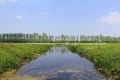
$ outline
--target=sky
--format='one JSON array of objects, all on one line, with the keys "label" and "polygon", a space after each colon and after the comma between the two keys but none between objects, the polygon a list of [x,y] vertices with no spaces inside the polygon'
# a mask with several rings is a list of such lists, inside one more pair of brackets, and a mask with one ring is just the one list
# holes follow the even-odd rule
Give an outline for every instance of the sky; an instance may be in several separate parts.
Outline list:
[{"label": "sky", "polygon": [[40,33],[40,34],[45,32],[50,35],[59,35],[63,34],[70,35],[98,35],[100,34],[105,35],[116,36],[120,36],[120,0],[0,0],[0,33],[35,33],[33,32]]}]

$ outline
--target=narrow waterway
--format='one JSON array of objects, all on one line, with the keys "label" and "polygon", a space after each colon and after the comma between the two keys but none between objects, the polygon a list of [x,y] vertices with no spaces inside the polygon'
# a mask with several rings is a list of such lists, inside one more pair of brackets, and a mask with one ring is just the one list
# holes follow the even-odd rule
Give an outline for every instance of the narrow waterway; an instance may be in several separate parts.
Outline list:
[{"label": "narrow waterway", "polygon": [[[106,80],[104,76],[105,75],[103,75],[99,72],[94,69],[94,64],[88,60],[84,58],[80,57],[81,56],[75,53],[73,53],[66,48],[64,47],[51,47],[46,53],[26,64],[21,67],[20,68],[16,73],[15,76],[19,76],[19,77],[15,77],[11,79],[18,80],[19,80],[20,77],[22,80],[33,80],[31,79],[36,80]],[[29,77],[29,79],[25,79],[27,78]]]}]

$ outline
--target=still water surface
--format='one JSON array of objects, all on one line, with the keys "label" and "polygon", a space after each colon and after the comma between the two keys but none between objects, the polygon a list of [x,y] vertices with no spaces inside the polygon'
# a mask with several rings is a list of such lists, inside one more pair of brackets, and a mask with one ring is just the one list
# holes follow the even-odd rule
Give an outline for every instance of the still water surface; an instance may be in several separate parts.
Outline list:
[{"label": "still water surface", "polygon": [[64,47],[51,47],[47,52],[38,58],[32,61],[31,62],[24,65],[20,68],[16,74],[17,75],[19,75],[23,77],[26,76],[36,77],[36,80],[106,80],[104,76],[105,75],[103,75],[99,72],[94,69],[94,64],[88,60],[84,58],[80,57],[81,56],[75,53],[73,53],[66,48]]}]

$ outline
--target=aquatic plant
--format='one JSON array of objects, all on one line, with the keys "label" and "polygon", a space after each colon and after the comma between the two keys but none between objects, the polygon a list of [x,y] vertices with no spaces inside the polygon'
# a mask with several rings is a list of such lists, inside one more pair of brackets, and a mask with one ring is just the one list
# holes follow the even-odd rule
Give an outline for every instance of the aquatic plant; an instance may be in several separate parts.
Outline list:
[{"label": "aquatic plant", "polygon": [[35,53],[36,54],[40,54],[46,51],[48,50],[46,49],[48,49],[50,45],[46,45],[34,44],[2,44],[1,42],[0,47],[0,73],[4,72],[11,69],[17,68],[22,64],[20,63],[24,60],[29,60],[33,58],[34,58]]},{"label": "aquatic plant", "polygon": [[114,76],[118,78],[120,75],[120,44],[114,43],[105,44],[107,43],[99,43],[91,44],[87,43],[89,44],[84,43],[86,44],[80,43],[82,44],[74,45],[69,45],[68,47],[70,50],[75,52],[81,55],[82,56],[86,57],[92,61],[93,61],[97,69],[104,73],[105,73],[105,74],[110,76],[110,75]]}]

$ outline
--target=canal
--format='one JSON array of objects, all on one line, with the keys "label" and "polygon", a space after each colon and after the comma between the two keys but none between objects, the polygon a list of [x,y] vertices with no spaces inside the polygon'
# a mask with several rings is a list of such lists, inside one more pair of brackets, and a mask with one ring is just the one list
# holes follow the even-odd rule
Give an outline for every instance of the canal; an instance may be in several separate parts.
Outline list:
[{"label": "canal", "polygon": [[21,66],[15,74],[15,75],[10,78],[7,79],[10,80],[106,80],[105,76],[101,74],[101,73],[94,69],[94,64],[85,58],[82,57],[76,53],[74,53],[69,50],[65,47],[51,47],[47,52],[41,55],[41,56],[22,66]]}]

